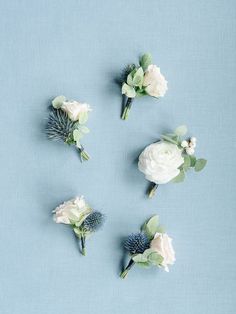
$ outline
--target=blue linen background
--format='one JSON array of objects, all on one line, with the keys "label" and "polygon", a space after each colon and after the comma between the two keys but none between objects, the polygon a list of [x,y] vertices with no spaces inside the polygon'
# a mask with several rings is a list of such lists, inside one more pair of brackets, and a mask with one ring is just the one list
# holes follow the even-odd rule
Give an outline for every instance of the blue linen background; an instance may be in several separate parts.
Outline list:
[{"label": "blue linen background", "polygon": [[[236,3],[232,0],[181,0],[119,1],[37,0],[6,1],[0,0],[0,31],[1,49],[0,53],[1,109],[0,121],[1,151],[0,159],[1,167],[0,290],[0,313],[5,314],[53,314],[75,313],[132,314],[142,313],[175,314],[235,314],[236,273],[235,268],[236,215],[235,210],[235,141]],[[197,156],[208,158],[208,166],[199,174],[190,173],[184,183],[161,186],[153,200],[146,199],[145,192],[148,184],[137,168],[136,159],[143,148],[158,138],[160,134],[181,124],[188,124],[191,134],[198,138]],[[169,274],[161,270],[133,268],[125,282],[118,277],[123,259],[121,240],[131,232],[136,232],[145,219],[157,213],[174,241],[177,259]],[[61,144],[49,142],[43,132],[50,101],[57,94],[88,102],[93,108],[88,125],[92,131],[84,140],[84,145],[93,158],[82,165],[75,151]],[[135,101],[128,122],[120,121],[121,101],[120,91],[114,80],[127,63],[137,61],[140,54],[148,51],[153,54],[154,63],[160,66],[169,83],[168,94],[159,101],[148,97]],[[84,258],[78,253],[77,244],[69,227],[53,223],[50,212],[61,202],[82,193],[92,206],[107,213],[107,224],[88,243],[88,255]]]}]

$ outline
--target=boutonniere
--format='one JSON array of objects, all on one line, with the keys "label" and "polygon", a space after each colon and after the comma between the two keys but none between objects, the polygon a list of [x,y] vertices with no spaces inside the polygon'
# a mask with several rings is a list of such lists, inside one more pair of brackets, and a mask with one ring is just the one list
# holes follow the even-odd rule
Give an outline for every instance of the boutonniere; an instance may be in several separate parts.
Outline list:
[{"label": "boutonniere", "polygon": [[157,98],[163,97],[167,90],[167,82],[165,78],[160,71],[160,68],[153,64],[152,63],[152,56],[149,54],[144,54],[140,60],[139,65],[132,64],[126,68],[122,84],[122,94],[126,96],[127,98],[121,118],[124,120],[128,119],[128,117],[133,101],[135,97],[140,97],[148,95]]},{"label": "boutonniere", "polygon": [[84,124],[88,121],[88,115],[91,110],[90,106],[85,103],[80,103],[76,101],[72,100],[68,100],[63,96],[57,96],[52,102],[52,107],[46,128],[46,132],[49,139],[54,140],[62,141],[67,144],[75,146],[79,152],[81,160],[82,161],[88,160],[90,158],[88,154],[84,149],[81,143],[82,137],[90,131]]},{"label": "boutonniere", "polygon": [[144,224],[141,229],[141,232],[133,234],[130,234],[124,242],[124,247],[129,253],[131,257],[129,262],[127,266],[120,275],[121,278],[125,278],[131,268],[135,265],[139,266],[144,267],[154,266],[164,268],[165,271],[169,272],[168,266],[174,264],[175,260],[175,253],[172,244],[172,240],[159,224],[159,218],[156,214]]},{"label": "boutonniere", "polygon": [[149,193],[149,198],[154,195],[158,185],[164,184],[170,182],[178,183],[184,181],[186,172],[192,168],[197,172],[201,171],[205,166],[207,162],[204,158],[197,159],[194,155],[197,141],[195,137],[188,138],[183,140],[182,138],[187,132],[187,127],[183,125],[176,129],[174,133],[161,135],[161,141],[152,144],[146,147],[139,157],[138,167],[140,171],[144,173],[147,180],[153,183]]},{"label": "boutonniere", "polygon": [[86,253],[85,247],[86,239],[100,228],[104,222],[104,216],[101,212],[93,210],[85,201],[83,196],[81,196],[67,201],[60,205],[53,211],[54,215],[54,221],[57,223],[61,223],[69,225],[73,230],[75,235],[80,239],[81,245],[81,251],[84,256]]}]

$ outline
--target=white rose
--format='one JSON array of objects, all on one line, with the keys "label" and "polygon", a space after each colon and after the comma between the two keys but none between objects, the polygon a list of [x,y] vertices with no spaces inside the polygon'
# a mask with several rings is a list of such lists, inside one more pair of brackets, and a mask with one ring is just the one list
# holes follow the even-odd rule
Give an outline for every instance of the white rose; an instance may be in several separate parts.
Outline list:
[{"label": "white rose", "polygon": [[179,167],[184,163],[184,159],[182,156],[182,150],[178,148],[175,144],[164,142],[157,142],[146,147],[139,157],[138,167],[140,171],[145,174],[146,179],[157,184],[164,184],[170,181],[177,176],[180,172]]},{"label": "white rose", "polygon": [[71,200],[67,201],[60,205],[53,211],[54,215],[54,221],[57,223],[71,224],[71,221],[76,222],[82,222],[87,216],[91,211],[91,210],[85,202],[85,201],[82,195],[81,197],[77,197]]},{"label": "white rose", "polygon": [[155,65],[149,65],[144,75],[143,86],[146,86],[145,91],[151,96],[159,98],[164,96],[168,88],[167,86],[167,82],[164,76],[161,74],[160,69],[160,68]]},{"label": "white rose", "polygon": [[68,114],[69,118],[73,121],[78,121],[81,113],[87,113],[92,110],[91,109],[89,105],[85,103],[80,103],[76,101],[66,101],[62,103],[61,109]]},{"label": "white rose", "polygon": [[168,264],[169,265],[173,265],[176,259],[175,256],[175,252],[172,245],[172,238],[169,237],[168,234],[164,233],[165,234],[157,233],[156,233],[153,240],[151,242],[150,247],[163,257],[163,261],[161,265],[162,266],[164,267],[165,271],[169,272]]}]

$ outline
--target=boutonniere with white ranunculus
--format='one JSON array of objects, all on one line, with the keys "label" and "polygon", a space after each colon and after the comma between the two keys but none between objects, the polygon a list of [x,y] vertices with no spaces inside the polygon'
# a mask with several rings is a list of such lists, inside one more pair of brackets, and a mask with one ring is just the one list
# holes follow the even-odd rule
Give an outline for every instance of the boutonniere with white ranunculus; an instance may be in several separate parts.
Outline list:
[{"label": "boutonniere with white ranunculus", "polygon": [[81,144],[81,140],[85,134],[89,133],[89,129],[85,125],[88,119],[88,115],[91,110],[90,106],[87,104],[72,100],[68,100],[63,96],[57,96],[52,102],[52,107],[46,128],[46,133],[49,139],[54,140],[62,141],[69,145],[74,145],[77,149],[80,155],[81,161],[85,161],[90,158],[88,154],[84,149],[83,145]]},{"label": "boutonniere with white ranunculus", "polygon": [[103,225],[104,221],[104,216],[101,212],[93,210],[85,201],[83,196],[80,197],[75,197],[75,198],[65,202],[57,207],[54,211],[53,209],[54,218],[53,216],[55,222],[69,225],[73,230],[75,235],[80,239],[81,245],[81,251],[84,256],[86,253],[85,247],[86,243],[86,239],[92,235],[95,232]]},{"label": "boutonniere with white ranunculus", "polygon": [[125,278],[131,268],[135,265],[139,266],[144,267],[154,266],[162,268],[169,273],[169,265],[173,265],[175,261],[175,253],[172,244],[172,239],[164,231],[163,227],[159,225],[159,218],[156,214],[146,222],[142,227],[139,233],[130,234],[124,242],[124,248],[129,252],[130,256],[130,260],[126,268],[121,272],[120,277]]},{"label": "boutonniere with white ranunculus", "polygon": [[167,82],[165,78],[160,71],[160,68],[152,63],[152,56],[149,54],[144,54],[140,60],[139,65],[132,64],[126,68],[124,72],[124,76],[122,84],[122,94],[127,97],[126,101],[121,118],[124,120],[128,119],[128,117],[133,101],[135,97],[140,97],[148,95],[157,98],[163,97],[167,90]]},{"label": "boutonniere with white ranunculus", "polygon": [[174,133],[161,135],[161,140],[146,147],[139,157],[138,167],[140,171],[144,173],[147,180],[153,183],[149,193],[149,197],[153,196],[158,186],[170,182],[178,183],[184,181],[186,172],[192,168],[197,172],[202,170],[205,166],[207,162],[204,158],[197,159],[194,155],[197,141],[195,137],[193,137],[186,139],[181,139],[187,132],[187,127],[183,125],[176,129]]}]

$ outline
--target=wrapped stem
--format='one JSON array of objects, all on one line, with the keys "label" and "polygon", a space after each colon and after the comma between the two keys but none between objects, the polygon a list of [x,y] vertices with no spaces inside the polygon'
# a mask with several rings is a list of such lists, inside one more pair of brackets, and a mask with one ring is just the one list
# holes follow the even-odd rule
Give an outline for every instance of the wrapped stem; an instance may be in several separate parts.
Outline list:
[{"label": "wrapped stem", "polygon": [[121,119],[126,120],[128,119],[129,114],[132,104],[133,98],[128,98],[125,106],[123,111]]},{"label": "wrapped stem", "polygon": [[128,274],[129,270],[134,266],[135,263],[131,258],[127,266],[123,271],[122,273],[121,271],[120,277],[123,279],[125,279]]},{"label": "wrapped stem", "polygon": [[81,237],[81,241],[82,255],[86,256],[84,255],[86,255],[85,242],[85,237],[83,234]]},{"label": "wrapped stem", "polygon": [[148,197],[151,198],[154,196],[158,187],[158,184],[152,183],[151,187],[148,193]]},{"label": "wrapped stem", "polygon": [[79,154],[80,152],[80,156],[82,163],[84,161],[88,161],[90,158],[89,154],[85,151],[82,145],[80,146],[82,147],[78,148]]}]

